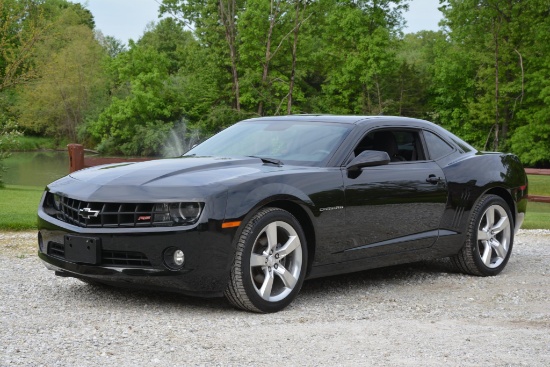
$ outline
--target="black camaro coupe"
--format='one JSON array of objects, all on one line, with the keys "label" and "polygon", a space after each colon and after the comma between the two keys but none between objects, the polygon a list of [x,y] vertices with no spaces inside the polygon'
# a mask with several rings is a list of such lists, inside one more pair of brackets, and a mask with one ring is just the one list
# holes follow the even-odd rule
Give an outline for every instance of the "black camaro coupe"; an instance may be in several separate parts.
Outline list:
[{"label": "black camaro coupe", "polygon": [[515,232],[521,225],[526,211],[527,179],[520,160],[512,154],[480,152],[449,132],[430,122],[402,117],[301,115],[251,119],[235,124],[190,150],[183,157],[138,163],[112,164],[77,171],[48,185],[39,206],[39,258],[59,276],[75,277],[87,282],[157,289],[202,296],[225,296],[236,307],[257,312],[273,312],[283,309],[296,297],[305,279],[351,272],[426,259],[449,257],[461,272],[481,276],[496,275],[504,269],[511,254]]}]

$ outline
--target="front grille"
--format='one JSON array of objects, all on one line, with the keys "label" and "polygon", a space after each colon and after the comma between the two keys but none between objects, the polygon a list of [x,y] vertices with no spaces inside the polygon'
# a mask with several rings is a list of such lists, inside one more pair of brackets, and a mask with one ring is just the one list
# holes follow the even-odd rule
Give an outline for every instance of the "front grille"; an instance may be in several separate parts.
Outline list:
[{"label": "front grille", "polygon": [[[106,266],[130,266],[151,267],[151,264],[146,255],[140,252],[119,251],[103,250],[101,253],[101,265]],[[48,255],[59,258],[65,259],[65,248],[64,244],[53,242],[49,242],[47,251]]]},{"label": "front grille", "polygon": [[65,248],[64,244],[62,244],[55,242],[49,242],[49,245],[47,251],[48,255],[55,256],[53,257],[65,258]]},{"label": "front grille", "polygon": [[93,228],[161,227],[174,225],[166,210],[156,211],[154,203],[112,203],[90,202],[73,199],[61,196],[57,211],[53,203],[53,194],[48,193],[45,203],[46,213],[57,219],[80,227]]},{"label": "front grille", "polygon": [[118,266],[122,265],[127,266],[151,266],[150,262],[144,254],[139,252],[133,252],[111,251],[102,251],[102,265],[113,265]]}]

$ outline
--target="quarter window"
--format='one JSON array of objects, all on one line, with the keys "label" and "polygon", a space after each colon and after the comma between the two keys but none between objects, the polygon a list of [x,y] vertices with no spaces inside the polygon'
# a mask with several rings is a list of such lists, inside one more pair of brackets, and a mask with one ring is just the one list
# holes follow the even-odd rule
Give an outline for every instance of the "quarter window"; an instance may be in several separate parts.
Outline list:
[{"label": "quarter window", "polygon": [[447,155],[448,155],[454,151],[454,148],[448,144],[438,136],[428,131],[424,131],[424,136],[426,140],[427,147],[430,154],[431,159],[438,159]]}]

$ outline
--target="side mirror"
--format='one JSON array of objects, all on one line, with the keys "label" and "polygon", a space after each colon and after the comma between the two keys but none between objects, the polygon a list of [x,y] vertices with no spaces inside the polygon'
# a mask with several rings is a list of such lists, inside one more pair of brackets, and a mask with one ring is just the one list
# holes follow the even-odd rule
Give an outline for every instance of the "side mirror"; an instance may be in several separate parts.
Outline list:
[{"label": "side mirror", "polygon": [[360,169],[364,167],[368,167],[384,165],[388,164],[390,162],[390,158],[387,152],[383,151],[365,150],[353,159],[346,167],[348,171],[355,171]]}]

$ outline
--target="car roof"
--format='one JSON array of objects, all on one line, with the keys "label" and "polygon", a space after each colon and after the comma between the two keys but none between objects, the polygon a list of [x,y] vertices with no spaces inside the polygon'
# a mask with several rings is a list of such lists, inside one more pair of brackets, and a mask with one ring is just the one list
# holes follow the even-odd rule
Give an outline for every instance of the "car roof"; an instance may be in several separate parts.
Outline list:
[{"label": "car roof", "polygon": [[374,124],[382,122],[391,122],[397,125],[402,125],[413,124],[427,127],[428,126],[439,128],[437,125],[425,120],[406,117],[378,115],[374,116],[348,115],[311,114],[300,114],[296,115],[274,116],[261,117],[244,120],[248,122],[263,121],[289,121],[298,122],[296,121],[311,122],[342,123],[359,125],[370,124]]},{"label": "car roof", "polygon": [[345,115],[313,114],[301,114],[297,115],[271,116],[252,118],[242,122],[270,121],[311,122],[340,123],[358,125],[370,125],[375,128],[379,124],[383,124],[387,127],[395,126],[400,128],[410,126],[410,127],[426,129],[430,130],[453,140],[456,144],[467,147],[468,151],[476,151],[476,149],[449,131],[438,125],[429,121],[420,119],[396,116],[375,115],[377,116]]}]

